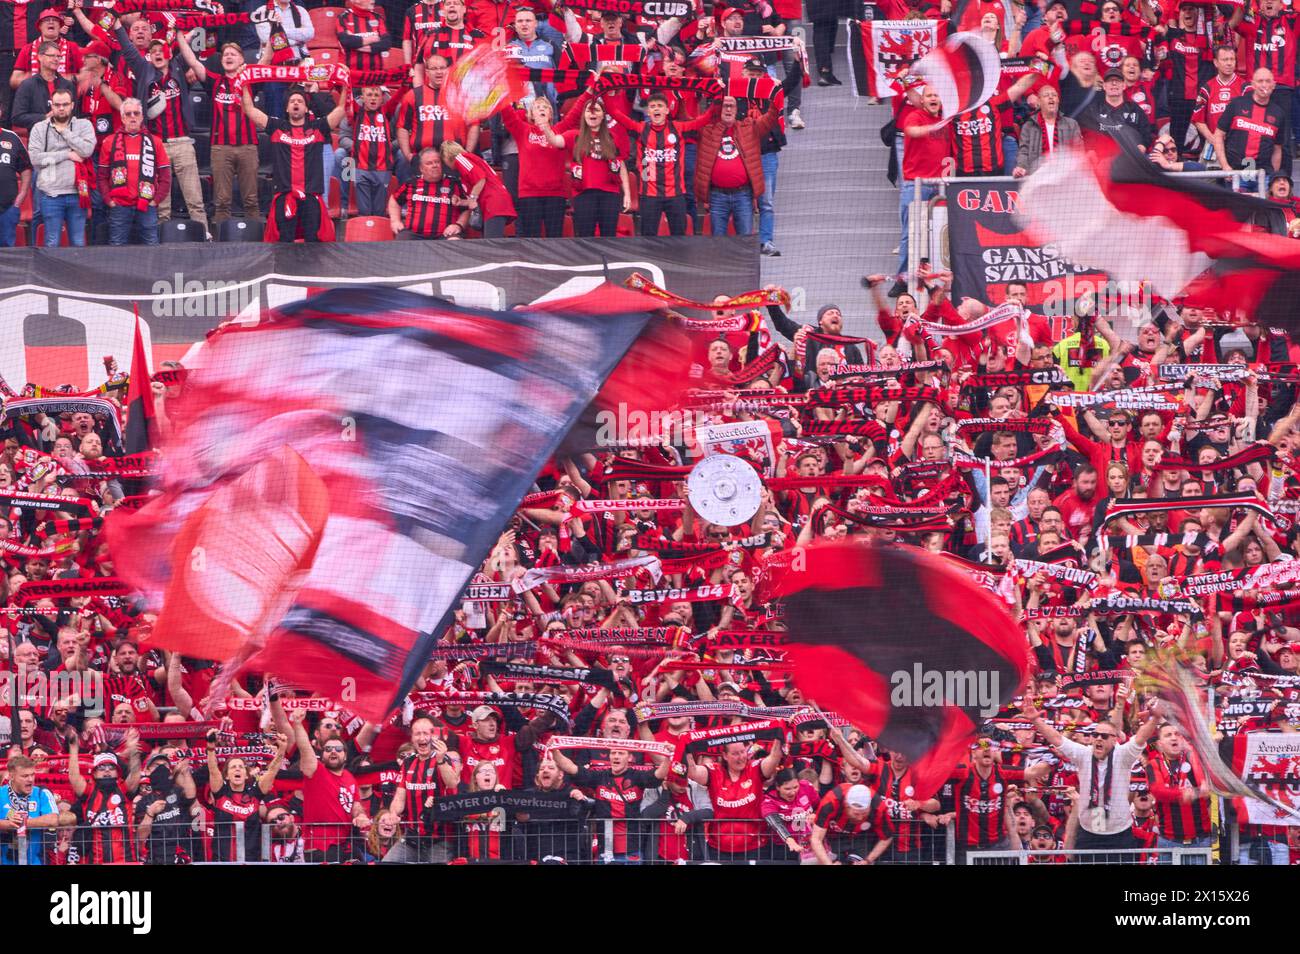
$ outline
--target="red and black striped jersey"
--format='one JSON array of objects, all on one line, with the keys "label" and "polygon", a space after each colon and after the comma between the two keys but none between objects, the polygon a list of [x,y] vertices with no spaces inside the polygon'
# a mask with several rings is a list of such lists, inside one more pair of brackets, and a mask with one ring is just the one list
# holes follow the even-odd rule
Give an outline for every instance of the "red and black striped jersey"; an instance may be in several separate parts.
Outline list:
[{"label": "red and black striped jersey", "polygon": [[353,155],[356,169],[363,171],[388,171],[392,164],[392,156],[394,128],[392,119],[381,109],[372,111],[363,109],[358,110],[354,119],[354,142]]},{"label": "red and black striped jersey", "polygon": [[206,83],[211,101],[211,145],[237,146],[257,144],[257,130],[251,119],[244,113],[242,105],[242,91],[243,85],[239,76],[232,78],[220,71],[208,68]]},{"label": "red and black striped jersey", "polygon": [[[360,11],[350,7],[338,17],[338,29],[340,33],[356,34],[377,33],[381,36],[387,32],[384,10],[378,6],[368,12]],[[344,64],[350,69],[361,70],[376,70],[382,68],[382,53],[344,48]]]},{"label": "red and black striped jersey", "polygon": [[910,769],[900,774],[896,773],[892,764],[884,760],[878,760],[866,778],[874,781],[874,786],[882,802],[884,812],[893,824],[895,832],[893,850],[897,852],[908,852],[919,846],[922,823],[917,815],[905,808],[903,803],[915,797]]},{"label": "red and black striped jersey", "polygon": [[[104,139],[120,128],[120,112],[106,98],[101,87],[92,84],[78,100],[77,109],[78,115],[91,121],[95,129],[97,140],[97,148],[103,144]],[[105,73],[104,79],[115,92],[124,99],[134,94],[126,80],[114,71],[110,70]]]},{"label": "red and black striped jersey", "polygon": [[[425,759],[413,754],[401,767],[400,786],[406,793],[404,817],[406,835],[441,836],[446,833],[441,825],[431,823],[424,806],[428,798],[455,793],[441,781],[438,769],[436,752]],[[411,188],[414,183],[404,187],[404,191]],[[416,183],[425,181],[417,178]]]},{"label": "red and black striped jersey", "polygon": [[1006,788],[1009,782],[1023,780],[1024,772],[994,765],[987,778],[983,777],[972,767],[961,765],[954,774],[958,783],[955,791],[956,835],[958,845],[968,847],[985,847],[996,844],[1005,836],[1004,813]]},{"label": "red and black striped jersey", "polygon": [[48,6],[43,0],[9,0],[0,4],[0,53],[19,51],[39,34],[38,25],[39,15]]},{"label": "red and black striped jersey", "polygon": [[1147,766],[1148,785],[1155,799],[1160,832],[1164,838],[1184,843],[1211,833],[1209,797],[1196,797],[1189,801],[1184,801],[1186,791],[1197,789],[1204,780],[1204,773],[1200,770],[1194,755],[1187,753],[1170,760],[1158,752],[1154,752]]},{"label": "red and black striped jersey", "polygon": [[1252,76],[1256,70],[1263,67],[1273,72],[1277,85],[1291,87],[1295,85],[1296,55],[1296,44],[1300,36],[1300,13],[1286,12],[1273,18],[1256,15],[1253,19],[1242,21],[1234,28],[1245,38],[1239,69],[1247,76]]},{"label": "red and black striped jersey", "polygon": [[441,25],[437,3],[429,3],[417,2],[407,9],[403,22],[402,41],[412,41],[414,49],[418,50],[425,33],[436,28]]},{"label": "red and black striped jersey", "polygon": [[287,120],[270,118],[265,126],[271,141],[273,182],[275,193],[293,192],[320,196],[324,191],[323,149],[332,136],[326,119],[307,120],[303,125],[291,125]]},{"label": "red and black striped jersey", "polygon": [[123,702],[129,703],[134,711],[147,711],[147,702],[152,698],[152,693],[143,675],[137,672],[128,674],[106,672],[102,677],[107,704],[106,709],[111,712],[114,707]]},{"label": "red and black striped jersey", "polygon": [[92,864],[116,864],[134,861],[134,836],[129,817],[130,802],[126,790],[119,781],[110,788],[99,788],[93,779],[87,779],[87,789],[72,808],[79,821],[75,837],[81,859]]},{"label": "red and black striped jersey", "polygon": [[1003,171],[1003,126],[1000,110],[1007,97],[997,96],[973,111],[955,118],[953,124],[957,175],[1001,175]]},{"label": "red and black striped jersey", "polygon": [[845,799],[853,783],[842,783],[829,790],[818,805],[815,815],[814,825],[833,835],[856,835],[874,831],[881,839],[892,837],[894,829],[879,793],[874,793],[868,813],[863,820],[856,822],[850,821]]},{"label": "red and black striped jersey", "polygon": [[452,201],[457,193],[457,180],[445,176],[434,183],[419,177],[401,187],[396,196],[397,201],[405,207],[404,226],[416,235],[427,236],[441,235],[448,226],[454,222],[461,210]]},{"label": "red and black striped jersey", "polygon": [[446,104],[445,87],[433,87],[427,85],[410,90],[403,98],[396,113],[396,125],[398,129],[406,129],[410,135],[410,147],[412,154],[417,155],[425,147],[439,148],[444,141],[453,141],[464,144],[467,133],[467,126],[462,117],[453,114]]},{"label": "red and black striped jersey", "polygon": [[150,100],[156,95],[160,96],[165,104],[164,110],[148,122],[149,130],[164,140],[188,136],[183,110],[185,90],[169,70],[162,80],[150,85]]},{"label": "red and black striped jersey", "polygon": [[464,27],[452,27],[438,23],[422,34],[417,50],[418,59],[421,63],[429,56],[435,54],[444,55],[452,65],[486,38],[482,32]]}]

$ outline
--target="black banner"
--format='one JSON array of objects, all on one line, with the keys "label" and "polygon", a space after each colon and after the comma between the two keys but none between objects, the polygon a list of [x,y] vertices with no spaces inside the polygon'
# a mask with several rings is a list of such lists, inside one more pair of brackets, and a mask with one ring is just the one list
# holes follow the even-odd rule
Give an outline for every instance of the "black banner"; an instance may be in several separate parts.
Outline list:
[{"label": "black banner", "polygon": [[992,306],[1005,302],[1009,282],[1022,282],[1027,286],[1029,310],[1049,317],[1054,340],[1067,336],[1075,299],[1084,293],[1098,291],[1108,277],[1103,271],[1078,267],[1063,258],[1053,244],[1038,245],[1018,223],[1019,183],[965,179],[949,184],[947,202],[948,228],[954,302],[969,296]]},{"label": "black banner", "polygon": [[567,792],[521,791],[504,790],[492,792],[487,791],[439,797],[434,799],[432,810],[433,818],[440,821],[455,820],[472,815],[487,813],[498,807],[506,809],[511,812],[525,812],[531,815],[537,814],[562,815],[567,813],[568,806],[574,800]]},{"label": "black banner", "polygon": [[217,324],[237,316],[251,324],[270,310],[326,289],[378,283],[441,296],[465,306],[502,310],[548,298],[570,297],[591,290],[605,275],[619,285],[637,271],[661,286],[694,300],[710,300],[721,291],[762,285],[755,237],[703,237],[684,245],[669,238],[569,239],[538,243],[523,239],[479,240],[461,242],[325,244],[313,247],[250,243],[84,248],[75,257],[35,254],[29,249],[0,250],[0,318],[11,331],[0,339],[0,376],[18,391],[28,382],[47,387],[70,383],[83,391],[105,380],[103,357],[113,354],[124,371],[129,371],[136,305],[155,367],[168,360],[179,360]]}]

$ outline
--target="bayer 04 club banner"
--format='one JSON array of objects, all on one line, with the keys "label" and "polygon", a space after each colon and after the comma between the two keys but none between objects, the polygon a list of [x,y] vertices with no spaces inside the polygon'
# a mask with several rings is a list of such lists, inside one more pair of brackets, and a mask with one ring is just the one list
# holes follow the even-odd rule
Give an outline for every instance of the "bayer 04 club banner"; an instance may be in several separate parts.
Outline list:
[{"label": "bayer 04 club banner", "polygon": [[155,369],[164,361],[181,361],[215,327],[228,319],[255,325],[269,312],[326,290],[376,284],[444,298],[459,306],[502,311],[586,294],[607,278],[618,286],[636,272],[690,300],[710,300],[721,291],[741,292],[761,285],[757,247],[753,238],[703,237],[688,243],[659,238],[567,239],[540,243],[517,239],[424,243],[343,243],[305,248],[270,244],[243,244],[82,249],[74,258],[0,249],[0,376],[17,391],[29,382],[43,386],[70,385],[82,391],[105,380],[104,358],[114,356],[122,372],[129,372],[137,306],[143,336]]},{"label": "bayer 04 club banner", "polygon": [[953,274],[954,301],[969,296],[992,306],[1005,302],[1009,285],[1018,282],[1027,285],[1029,310],[1048,317],[1054,339],[1058,340],[1069,333],[1068,325],[1076,299],[1085,294],[1100,292],[1108,277],[1104,271],[1077,266],[1063,257],[1054,243],[1040,243],[1022,226],[1018,214],[1020,202],[1019,183],[960,178],[948,185],[946,209],[950,268]]}]

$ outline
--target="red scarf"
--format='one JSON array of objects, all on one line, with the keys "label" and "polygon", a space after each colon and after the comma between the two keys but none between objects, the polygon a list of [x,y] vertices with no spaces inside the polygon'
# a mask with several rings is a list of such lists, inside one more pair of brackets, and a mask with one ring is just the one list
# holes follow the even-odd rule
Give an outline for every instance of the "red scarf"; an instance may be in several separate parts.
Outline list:
[{"label": "red scarf", "polygon": [[[156,152],[152,135],[145,131],[133,134],[121,130],[114,135],[110,150],[110,198],[120,205],[133,205],[142,212],[149,207],[155,197],[156,177]],[[127,137],[132,135],[140,136],[140,152],[138,160],[128,159]],[[132,177],[135,181],[134,195],[131,187]],[[135,169],[135,176],[131,176],[132,162]]]}]

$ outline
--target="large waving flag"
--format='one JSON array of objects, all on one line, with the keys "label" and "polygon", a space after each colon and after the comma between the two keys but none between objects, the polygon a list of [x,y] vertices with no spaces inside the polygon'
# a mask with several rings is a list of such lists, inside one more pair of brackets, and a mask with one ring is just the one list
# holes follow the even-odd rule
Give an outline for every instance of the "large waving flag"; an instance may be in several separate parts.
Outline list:
[{"label": "large waving flag", "polygon": [[918,801],[936,792],[969,747],[979,725],[1018,692],[1028,676],[1029,648],[1023,630],[993,595],[934,555],[910,548],[867,548],[855,543],[809,546],[787,562],[771,584],[772,594],[783,598],[790,642],[785,647],[801,690],[823,708],[836,710],[886,748],[909,756]]},{"label": "large waving flag", "polygon": [[[247,665],[351,704],[366,719],[384,719],[415,681],[457,600],[537,474],[647,325],[646,297],[605,285],[599,318],[576,314],[553,302],[550,311],[485,312],[454,307],[439,299],[383,288],[338,289],[287,307],[255,327],[228,325],[210,337],[183,399],[174,406],[159,497],[131,515],[113,515],[107,528],[119,571],[163,612],[158,638],[187,655]],[[254,567],[297,588],[285,606],[255,580]],[[172,611],[196,607],[213,625],[186,624]],[[270,458],[284,473],[278,476],[257,470]],[[239,530],[220,526],[222,519],[241,522]]]},{"label": "large waving flag", "polygon": [[860,97],[890,97],[902,94],[905,88],[905,72],[917,61],[933,51],[944,34],[947,24],[936,20],[848,20],[848,59],[854,94]]},{"label": "large waving flag", "polygon": [[1174,178],[1153,165],[1129,128],[1120,126],[1094,138],[1087,150],[1060,150],[1021,185],[1020,221],[1043,243],[1052,242],[1075,264],[1102,267],[1118,280],[1149,282],[1157,294],[1225,311],[1242,310],[1263,325],[1297,330],[1294,303],[1300,291],[1300,244],[1286,235],[1282,206],[1202,180]]},{"label": "large waving flag", "polygon": [[516,62],[502,50],[495,49],[486,44],[475,47],[456,61],[449,74],[446,86],[447,105],[452,114],[463,116],[467,125],[481,123],[500,110],[523,98],[525,91],[525,82],[510,66]]},{"label": "large waving flag", "polygon": [[1001,63],[997,49],[977,33],[958,33],[949,37],[944,43],[917,62],[911,70],[914,75],[924,79],[938,94],[942,105],[941,114],[945,119],[977,109],[996,94],[1001,74]]}]

